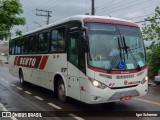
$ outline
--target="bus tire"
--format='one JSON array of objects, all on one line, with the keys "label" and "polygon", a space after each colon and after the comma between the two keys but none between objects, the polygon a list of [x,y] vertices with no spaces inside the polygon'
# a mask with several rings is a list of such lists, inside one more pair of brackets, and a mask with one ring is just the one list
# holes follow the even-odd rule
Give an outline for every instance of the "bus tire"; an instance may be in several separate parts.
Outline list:
[{"label": "bus tire", "polygon": [[19,76],[20,84],[23,85],[25,84],[23,73],[23,71],[21,69],[19,72]]},{"label": "bus tire", "polygon": [[62,102],[66,102],[67,100],[66,92],[65,87],[65,85],[61,77],[58,81],[57,91],[58,99]]}]

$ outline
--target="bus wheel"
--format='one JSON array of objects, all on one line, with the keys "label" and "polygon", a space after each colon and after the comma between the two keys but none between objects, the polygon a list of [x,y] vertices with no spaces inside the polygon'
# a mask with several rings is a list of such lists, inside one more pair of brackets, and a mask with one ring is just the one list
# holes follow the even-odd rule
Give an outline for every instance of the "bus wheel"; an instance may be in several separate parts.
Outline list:
[{"label": "bus wheel", "polygon": [[57,91],[58,99],[62,102],[66,102],[67,99],[66,94],[65,87],[64,83],[62,79],[59,79],[58,82]]},{"label": "bus wheel", "polygon": [[19,75],[20,84],[23,85],[25,84],[23,83],[25,83],[23,74],[22,70],[20,70]]}]

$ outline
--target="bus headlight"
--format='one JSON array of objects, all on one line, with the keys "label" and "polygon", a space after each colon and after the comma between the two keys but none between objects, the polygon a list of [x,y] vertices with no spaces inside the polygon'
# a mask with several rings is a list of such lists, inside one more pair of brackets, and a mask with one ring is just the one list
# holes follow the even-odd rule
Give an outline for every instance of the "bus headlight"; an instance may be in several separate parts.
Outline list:
[{"label": "bus headlight", "polygon": [[89,80],[92,84],[94,86],[101,89],[105,89],[107,86],[104,84],[98,81],[91,78],[88,78]]},{"label": "bus headlight", "polygon": [[144,84],[147,80],[148,82],[148,76],[146,76],[141,82],[141,84]]},{"label": "bus headlight", "polygon": [[147,81],[148,81],[148,77],[147,75],[144,79]]},{"label": "bus headlight", "polygon": [[98,87],[100,83],[98,81],[94,80],[93,83],[93,85],[97,87],[97,85]]}]

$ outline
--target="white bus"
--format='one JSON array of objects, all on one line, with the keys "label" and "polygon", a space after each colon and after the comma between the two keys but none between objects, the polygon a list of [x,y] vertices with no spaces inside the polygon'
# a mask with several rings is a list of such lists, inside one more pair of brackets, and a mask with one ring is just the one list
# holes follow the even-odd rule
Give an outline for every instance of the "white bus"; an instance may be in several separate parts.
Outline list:
[{"label": "white bus", "polygon": [[10,54],[9,61],[9,71],[14,76],[19,77],[21,84],[28,82],[54,91],[57,95],[60,101],[66,101],[67,96],[89,104],[94,104],[118,101],[121,100],[128,100],[135,96],[145,95],[148,91],[147,70],[145,50],[140,28],[135,23],[121,19],[113,18],[109,17],[77,15],[78,16],[73,16],[66,19],[46,26],[27,33],[20,37],[16,37],[11,40],[9,50]]}]

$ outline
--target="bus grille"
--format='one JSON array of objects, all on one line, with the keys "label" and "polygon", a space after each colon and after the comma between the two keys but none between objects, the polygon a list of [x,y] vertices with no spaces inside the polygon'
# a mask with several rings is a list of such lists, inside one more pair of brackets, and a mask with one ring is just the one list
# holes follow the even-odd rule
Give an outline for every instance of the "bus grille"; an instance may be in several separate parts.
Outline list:
[{"label": "bus grille", "polygon": [[137,77],[142,75],[144,72],[145,71],[143,71],[139,73],[138,72]]},{"label": "bus grille", "polygon": [[103,74],[99,74],[99,76],[106,77],[104,78],[112,79],[112,76]]},{"label": "bus grille", "polygon": [[139,84],[130,86],[116,87],[110,87],[110,89],[121,89],[128,88],[135,87]]},{"label": "bus grille", "polygon": [[133,78],[135,76],[132,74],[128,75],[120,75],[116,76],[116,79],[124,79],[129,78]]},{"label": "bus grille", "polygon": [[119,99],[123,96],[129,96],[134,97],[135,96],[139,96],[141,94],[136,90],[130,90],[128,91],[117,92],[115,93],[107,100],[110,101]]}]

